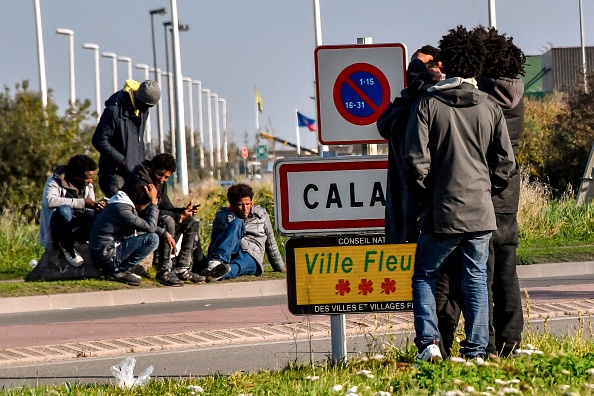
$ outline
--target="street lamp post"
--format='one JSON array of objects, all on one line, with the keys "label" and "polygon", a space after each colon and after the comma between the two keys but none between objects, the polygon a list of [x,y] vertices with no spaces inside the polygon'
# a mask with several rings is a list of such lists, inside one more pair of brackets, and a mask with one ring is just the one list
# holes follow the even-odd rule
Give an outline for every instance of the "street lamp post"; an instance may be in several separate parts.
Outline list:
[{"label": "street lamp post", "polygon": [[[154,152],[154,146],[152,140],[152,130],[151,126],[150,113],[147,117],[145,132],[145,142],[148,148],[147,152],[149,152],[151,157],[153,157],[155,153]],[[144,70],[144,80],[150,80],[149,73],[149,66],[145,64],[135,64],[136,68],[139,69]]]},{"label": "street lamp post", "polygon": [[104,57],[113,59],[112,60],[112,65],[113,87],[113,92],[119,91],[118,90],[118,82],[117,61],[117,56],[115,53],[111,52],[103,52],[102,55]]},{"label": "street lamp post", "polygon": [[40,5],[39,0],[34,0],[36,27],[37,44],[39,77],[40,91],[42,105],[44,112],[47,105],[47,88],[46,75],[45,62],[44,49],[42,29],[41,14]]},{"label": "street lamp post", "polygon": [[187,82],[188,96],[189,124],[190,122],[190,158],[191,170],[195,172],[195,149],[194,126],[194,117],[193,115],[194,111],[193,106],[192,83],[192,79],[185,77],[183,81]]},{"label": "street lamp post", "polygon": [[228,143],[227,120],[227,113],[226,100],[222,98],[219,98],[219,103],[221,103],[222,111],[223,136],[223,160],[226,165],[228,162]]},{"label": "street lamp post", "polygon": [[84,49],[89,49],[94,51],[95,75],[95,89],[96,103],[97,121],[99,121],[101,114],[101,110],[100,85],[100,76],[99,53],[99,45],[91,43],[86,43],[82,45]]},{"label": "street lamp post", "polygon": [[202,85],[201,81],[194,80],[192,84],[197,85],[198,97],[198,130],[199,152],[199,160],[200,170],[204,169],[204,148],[203,117],[202,94]]},{"label": "street lamp post", "polygon": [[[157,121],[159,141],[159,153],[164,153],[164,141],[163,126],[162,99],[157,104]],[[163,92],[161,74],[161,69],[158,68],[155,70],[151,69],[155,74],[157,83],[158,84],[162,92]],[[162,97],[163,99],[163,93]]]},{"label": "street lamp post", "polygon": [[[166,8],[157,8],[149,11],[151,18],[151,30],[152,44],[153,66],[153,71],[155,79],[161,88],[161,77],[160,70],[157,66],[156,49],[155,43],[154,22],[154,15],[164,15],[168,12]],[[157,123],[159,138],[159,147],[160,153],[164,152],[163,141],[163,128],[162,113],[162,109],[161,100],[157,104]]]},{"label": "street lamp post", "polygon": [[127,63],[128,79],[132,79],[132,59],[129,57],[123,56],[119,56],[117,59],[118,61],[125,62]]},{"label": "street lamp post", "polygon": [[159,9],[154,9],[149,11],[151,18],[151,24],[152,46],[153,64],[155,80],[159,79],[158,78],[157,68],[156,49],[155,45],[154,22],[154,15],[163,15],[167,14],[167,9],[165,8],[157,8]]},{"label": "street lamp post", "polygon": [[495,28],[496,30],[496,11],[495,0],[488,0],[489,27],[491,28]]},{"label": "street lamp post", "polygon": [[213,141],[212,118],[212,110],[210,96],[210,89],[202,89],[202,93],[206,93],[207,103],[207,111],[208,131],[209,139],[210,161],[209,163],[211,171],[211,178],[213,173],[214,167],[214,154]]},{"label": "street lamp post", "polygon": [[58,28],[55,33],[59,34],[69,36],[69,41],[70,75],[70,98],[71,106],[75,105],[76,96],[75,87],[75,80],[74,57],[74,32],[69,29]]}]

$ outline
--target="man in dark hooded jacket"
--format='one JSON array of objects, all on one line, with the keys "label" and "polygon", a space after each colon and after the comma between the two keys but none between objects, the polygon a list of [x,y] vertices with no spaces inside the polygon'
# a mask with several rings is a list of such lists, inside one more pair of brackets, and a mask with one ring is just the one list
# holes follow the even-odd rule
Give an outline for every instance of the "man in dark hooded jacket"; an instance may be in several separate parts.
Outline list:
[{"label": "man in dark hooded jacket", "polygon": [[145,159],[145,151],[144,134],[150,107],[154,106],[160,100],[161,94],[160,88],[155,81],[147,80],[142,83],[132,80],[126,80],[125,87],[111,96],[105,103],[106,107],[100,119],[92,139],[92,144],[100,152],[99,167],[99,186],[106,197],[114,196],[122,186],[132,170]]},{"label": "man in dark hooded jacket", "polygon": [[[192,201],[185,207],[176,208],[171,202],[167,192],[167,180],[177,167],[177,163],[174,157],[168,153],[157,154],[152,160],[145,160],[134,169],[121,190],[127,192],[132,191],[135,186],[142,185],[154,184],[158,192],[159,226],[164,228],[167,232],[161,237],[154,262],[157,268],[157,281],[167,286],[182,286],[186,280],[193,283],[204,282],[206,278],[191,271],[191,266],[193,258],[205,260],[199,240],[199,230],[200,222],[196,215],[199,205],[194,205]],[[182,238],[179,252],[176,252],[176,242],[178,242]],[[172,259],[172,253],[177,255]]]}]

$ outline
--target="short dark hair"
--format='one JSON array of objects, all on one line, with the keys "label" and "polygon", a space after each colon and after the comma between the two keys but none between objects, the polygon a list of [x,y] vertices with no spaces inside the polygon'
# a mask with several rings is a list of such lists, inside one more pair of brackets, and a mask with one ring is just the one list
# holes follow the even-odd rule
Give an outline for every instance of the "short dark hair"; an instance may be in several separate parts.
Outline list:
[{"label": "short dark hair", "polygon": [[228,188],[227,194],[228,202],[232,205],[237,203],[243,198],[250,197],[248,198],[252,199],[254,195],[253,189],[247,184],[240,183],[232,186]]},{"label": "short dark hair", "polygon": [[76,155],[71,158],[67,164],[65,168],[65,174],[66,178],[70,179],[76,176],[84,177],[87,171],[96,171],[98,167],[96,162],[90,157],[86,155]]},{"label": "short dark hair", "polygon": [[479,76],[486,56],[486,49],[481,39],[474,33],[459,25],[454,29],[450,29],[448,34],[442,37],[439,43],[441,58],[443,62],[443,70],[448,78],[454,77],[469,78]]},{"label": "short dark hair", "polygon": [[145,189],[146,184],[140,185],[142,184],[138,184],[131,187],[127,192],[129,197],[136,206],[144,205],[150,202],[150,199]]},{"label": "short dark hair", "polygon": [[177,163],[175,159],[172,154],[168,153],[162,153],[157,155],[150,161],[150,165],[153,170],[159,169],[163,169],[171,172],[175,172],[177,168]]},{"label": "short dark hair", "polygon": [[487,51],[486,58],[482,70],[481,75],[486,77],[495,78],[516,78],[520,75],[525,76],[525,67],[526,57],[522,50],[513,43],[513,37],[508,37],[504,34],[499,34],[496,28],[491,28],[488,29],[479,24],[473,31],[483,42]]}]

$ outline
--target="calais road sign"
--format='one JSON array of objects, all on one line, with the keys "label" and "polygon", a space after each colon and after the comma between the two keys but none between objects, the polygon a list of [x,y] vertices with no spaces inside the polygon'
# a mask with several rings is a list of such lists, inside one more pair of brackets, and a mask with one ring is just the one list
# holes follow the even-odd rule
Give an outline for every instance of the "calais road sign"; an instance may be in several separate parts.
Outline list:
[{"label": "calais road sign", "polygon": [[277,230],[284,235],[335,235],[350,231],[367,231],[384,232],[387,156],[382,156],[342,157],[288,158],[277,160],[274,165],[275,203],[274,207]]},{"label": "calais road sign", "polygon": [[384,245],[384,235],[345,235],[340,237],[326,238],[290,238],[286,245],[287,278],[289,310],[294,314],[335,314],[373,312],[392,312],[412,309],[412,281],[416,244],[394,244]]},{"label": "calais road sign", "polygon": [[398,96],[405,85],[406,61],[406,47],[402,44],[372,44],[368,45],[320,46],[315,50],[316,86],[316,93],[318,112],[318,136],[321,144],[367,144],[384,142],[377,130],[375,123],[384,110],[388,108],[393,97]]}]

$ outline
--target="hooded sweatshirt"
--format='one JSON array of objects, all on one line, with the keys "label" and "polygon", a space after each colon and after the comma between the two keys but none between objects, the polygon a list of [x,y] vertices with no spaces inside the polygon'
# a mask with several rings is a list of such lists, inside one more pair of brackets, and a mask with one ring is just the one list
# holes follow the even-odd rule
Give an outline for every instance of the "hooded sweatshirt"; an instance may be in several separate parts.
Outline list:
[{"label": "hooded sweatshirt", "polygon": [[93,184],[88,184],[82,191],[65,179],[65,164],[57,167],[52,175],[48,179],[45,186],[42,199],[42,204],[40,220],[40,244],[48,251],[53,250],[53,238],[51,232],[50,222],[52,214],[57,207],[65,205],[71,207],[80,212],[86,210],[85,205],[85,198],[89,198],[95,201],[95,196]]},{"label": "hooded sweatshirt", "polygon": [[145,211],[143,211],[143,217],[139,217],[134,204],[125,192],[120,191],[110,199],[105,207],[96,218],[90,233],[89,248],[91,259],[95,266],[102,268],[110,268],[109,262],[111,264],[116,253],[117,246],[126,238],[136,236],[142,233],[156,233],[161,237],[166,230],[157,226],[158,217],[159,211],[156,205],[150,203]]},{"label": "hooded sweatshirt", "polygon": [[501,108],[492,101],[487,94],[478,90],[473,79],[452,78],[443,81],[428,90],[428,95],[419,100],[412,108],[405,139],[406,167],[408,181],[418,200],[424,204],[420,222],[421,231],[447,234],[471,232],[490,231],[497,228],[491,195],[505,189],[515,165],[511,144]]},{"label": "hooded sweatshirt", "polygon": [[126,178],[133,168],[144,160],[145,153],[144,142],[144,133],[149,110],[141,111],[137,110],[134,103],[134,93],[140,88],[140,83],[133,80],[126,80],[125,87],[111,96],[105,103],[105,108],[92,138],[92,144],[100,152],[99,167],[100,176],[116,174]]}]

